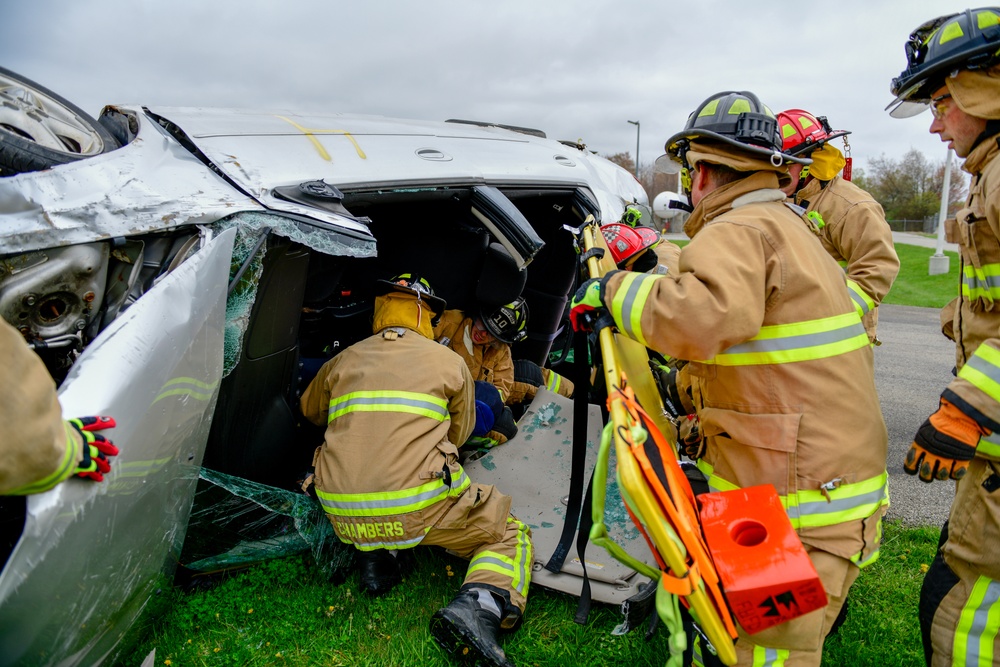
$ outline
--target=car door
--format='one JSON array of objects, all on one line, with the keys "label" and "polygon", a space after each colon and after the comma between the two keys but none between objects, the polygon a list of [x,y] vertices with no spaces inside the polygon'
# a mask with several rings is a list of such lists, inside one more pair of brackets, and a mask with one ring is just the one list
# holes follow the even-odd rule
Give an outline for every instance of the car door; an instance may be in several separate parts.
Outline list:
[{"label": "car door", "polygon": [[207,240],[202,248],[166,276],[100,334],[78,359],[59,391],[64,418],[97,414],[114,416],[118,426],[107,434],[121,450],[103,484],[72,478],[46,493],[29,497],[23,533],[0,576],[0,663],[32,665],[99,665],[109,656],[158,586],[168,582],[182,544],[222,373],[226,296],[235,228]]}]

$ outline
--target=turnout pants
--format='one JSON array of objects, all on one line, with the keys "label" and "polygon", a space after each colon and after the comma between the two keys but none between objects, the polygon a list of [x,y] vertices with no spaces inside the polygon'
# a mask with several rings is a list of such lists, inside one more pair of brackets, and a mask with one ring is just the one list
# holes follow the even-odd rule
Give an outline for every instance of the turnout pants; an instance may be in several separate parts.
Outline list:
[{"label": "turnout pants", "polygon": [[[823,643],[843,607],[850,588],[860,571],[851,561],[807,546],[806,550],[823,584],[828,600],[827,606],[753,635],[748,635],[739,627],[739,638],[736,644],[737,667],[821,667]],[[723,665],[715,656],[705,655],[700,643],[695,643],[693,664],[698,667],[714,667]]]},{"label": "turnout pants", "polygon": [[500,594],[507,602],[501,627],[512,628],[524,611],[533,558],[533,550],[530,538],[530,528],[510,514],[511,498],[499,492],[492,485],[472,484],[469,489],[452,504],[427,532],[421,544],[440,546],[470,561],[463,588],[474,586],[490,589]]},{"label": "turnout pants", "polygon": [[958,483],[948,522],[944,525],[937,554],[924,580],[921,592],[919,614],[926,664],[933,667],[985,667],[1000,663],[1000,555],[1000,464],[977,457],[972,461],[964,478]]}]

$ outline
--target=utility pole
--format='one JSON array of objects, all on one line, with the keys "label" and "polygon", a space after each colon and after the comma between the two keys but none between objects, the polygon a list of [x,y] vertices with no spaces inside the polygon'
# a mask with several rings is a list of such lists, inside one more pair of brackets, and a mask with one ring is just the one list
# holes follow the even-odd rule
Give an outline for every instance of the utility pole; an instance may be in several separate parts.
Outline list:
[{"label": "utility pole", "polygon": [[636,120],[637,121],[628,120],[627,122],[636,126],[637,130],[637,141],[636,145],[635,166],[635,176],[638,181],[639,177],[639,157],[640,121]]},{"label": "utility pole", "polygon": [[937,232],[936,250],[929,260],[929,275],[945,274],[949,272],[950,258],[943,251],[944,243],[945,223],[949,202],[951,163],[951,149],[947,148],[942,191]]}]

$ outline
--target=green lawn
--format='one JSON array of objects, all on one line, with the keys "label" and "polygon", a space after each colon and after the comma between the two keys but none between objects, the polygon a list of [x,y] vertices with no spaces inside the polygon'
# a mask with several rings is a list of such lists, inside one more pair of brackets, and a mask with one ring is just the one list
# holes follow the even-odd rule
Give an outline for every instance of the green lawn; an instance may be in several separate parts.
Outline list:
[{"label": "green lawn", "polygon": [[[385,598],[372,600],[358,594],[356,574],[339,583],[328,582],[305,554],[264,563],[223,577],[216,586],[188,592],[167,587],[149,606],[143,620],[131,632],[115,665],[135,667],[155,648],[157,665],[189,666],[398,666],[445,667],[452,664],[431,640],[427,627],[429,616],[453,597],[460,585],[466,564],[437,550],[417,549],[417,566],[402,585]],[[923,663],[916,607],[923,574],[934,555],[939,533],[938,527],[908,527],[895,523],[887,525],[880,561],[863,571],[853,588],[846,625],[826,642],[823,666],[920,667]],[[667,635],[662,624],[648,642],[638,630],[622,637],[611,634],[620,619],[615,608],[596,604],[586,627],[573,622],[577,599],[534,586],[522,628],[502,640],[509,656],[516,664],[549,667],[569,665],[664,665]],[[927,276],[930,249],[897,244],[901,265],[900,275],[884,303],[940,308],[957,293],[958,258],[951,252],[950,274]]]},{"label": "green lawn", "polygon": [[[329,583],[304,554],[267,562],[228,576],[212,589],[189,592],[166,588],[129,637],[130,649],[114,665],[136,667],[155,648],[157,665],[190,666],[308,666],[395,667],[401,665],[446,667],[452,664],[431,639],[426,625],[431,614],[450,600],[461,584],[465,563],[433,549],[417,549],[417,566],[404,582],[386,597],[373,600],[359,594],[356,574],[339,583]],[[852,590],[847,622],[826,644],[823,666],[917,667],[923,664],[916,609],[923,572],[933,557],[938,537],[937,528],[906,528],[891,522],[886,527],[881,559],[862,573]],[[662,666],[665,662],[667,633],[661,624],[648,642],[640,629],[622,637],[611,634],[619,619],[616,608],[596,604],[586,627],[573,622],[577,599],[534,586],[522,628],[501,640],[514,664],[547,667],[594,665]]]}]

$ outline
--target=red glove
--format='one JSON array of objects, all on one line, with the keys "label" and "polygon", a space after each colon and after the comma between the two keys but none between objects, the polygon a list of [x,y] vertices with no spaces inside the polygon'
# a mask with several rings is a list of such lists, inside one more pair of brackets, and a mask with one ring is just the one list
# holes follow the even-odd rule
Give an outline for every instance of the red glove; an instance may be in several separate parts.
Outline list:
[{"label": "red glove", "polygon": [[102,482],[105,474],[111,472],[111,466],[108,457],[118,455],[120,450],[109,440],[97,431],[116,427],[116,422],[112,417],[102,416],[90,416],[66,420],[80,434],[84,442],[83,453],[84,457],[77,467],[76,475],[83,478],[88,478],[96,482]]},{"label": "red glove", "polygon": [[911,475],[918,475],[921,480],[929,483],[934,480],[961,479],[967,471],[969,462],[974,457],[980,438],[990,432],[947,400],[942,399],[938,410],[927,419],[917,432],[905,460],[904,471]]}]

